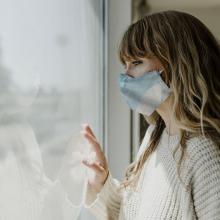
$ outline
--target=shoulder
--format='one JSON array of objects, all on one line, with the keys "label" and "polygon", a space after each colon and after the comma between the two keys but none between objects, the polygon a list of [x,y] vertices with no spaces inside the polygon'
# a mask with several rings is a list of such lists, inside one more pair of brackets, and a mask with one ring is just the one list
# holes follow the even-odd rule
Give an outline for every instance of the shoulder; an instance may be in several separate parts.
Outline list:
[{"label": "shoulder", "polygon": [[209,138],[202,136],[196,136],[198,137],[194,137],[187,141],[187,152],[188,152],[192,159],[203,158],[208,158],[213,155],[219,155],[220,153],[220,146],[217,146],[215,142]]},{"label": "shoulder", "polygon": [[191,139],[187,141],[187,152],[193,166],[194,174],[198,173],[203,174],[207,172],[216,172],[217,170],[219,177],[220,175],[220,146],[219,146],[210,139],[206,137],[202,136],[198,136]]}]

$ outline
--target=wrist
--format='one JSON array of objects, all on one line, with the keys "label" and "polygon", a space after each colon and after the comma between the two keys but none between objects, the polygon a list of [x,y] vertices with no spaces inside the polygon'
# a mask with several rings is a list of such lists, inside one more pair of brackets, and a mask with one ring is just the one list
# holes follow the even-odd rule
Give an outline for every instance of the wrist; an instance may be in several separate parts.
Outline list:
[{"label": "wrist", "polygon": [[105,184],[108,178],[109,174],[109,170],[108,170],[106,175],[103,181],[99,183],[101,184],[97,185],[96,184],[96,188],[98,192],[100,192],[102,188]]}]

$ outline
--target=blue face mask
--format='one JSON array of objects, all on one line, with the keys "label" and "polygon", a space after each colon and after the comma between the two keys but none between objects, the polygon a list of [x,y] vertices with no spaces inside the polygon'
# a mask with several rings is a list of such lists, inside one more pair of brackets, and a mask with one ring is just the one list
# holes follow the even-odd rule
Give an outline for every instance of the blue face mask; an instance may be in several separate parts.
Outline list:
[{"label": "blue face mask", "polygon": [[140,113],[145,115],[150,116],[161,103],[170,95],[171,91],[170,89],[165,83],[162,79],[160,75],[162,71],[161,72],[153,71],[151,72],[147,72],[143,75],[135,78],[127,74],[121,73],[119,76],[119,82],[120,90],[130,108]]}]

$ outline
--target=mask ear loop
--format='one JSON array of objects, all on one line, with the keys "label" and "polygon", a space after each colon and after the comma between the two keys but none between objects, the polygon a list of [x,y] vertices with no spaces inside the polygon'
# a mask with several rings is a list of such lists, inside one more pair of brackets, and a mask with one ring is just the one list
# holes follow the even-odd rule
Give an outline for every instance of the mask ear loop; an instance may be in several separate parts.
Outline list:
[{"label": "mask ear loop", "polygon": [[[163,69],[158,71],[159,74],[160,74],[165,71]],[[169,89],[172,91],[169,86],[166,84]],[[163,80],[164,81],[164,80]],[[165,82],[164,83],[165,83]]]}]

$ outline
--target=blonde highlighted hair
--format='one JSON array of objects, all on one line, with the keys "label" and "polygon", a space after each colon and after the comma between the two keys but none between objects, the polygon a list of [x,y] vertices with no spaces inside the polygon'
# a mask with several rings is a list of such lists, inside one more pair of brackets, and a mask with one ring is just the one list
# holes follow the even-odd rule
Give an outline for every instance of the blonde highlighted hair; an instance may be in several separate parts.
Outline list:
[{"label": "blonde highlighted hair", "polygon": [[[172,119],[180,130],[180,139],[178,146],[181,150],[181,157],[178,163],[178,172],[180,175],[180,166],[186,152],[186,141],[193,137],[201,135],[211,139],[219,148],[220,144],[220,48],[216,39],[206,26],[197,18],[185,12],[173,11],[166,11],[148,15],[130,25],[124,34],[119,47],[119,56],[120,60],[124,65],[126,61],[137,60],[141,58],[148,58],[155,57],[159,59],[165,70],[165,81],[173,91],[172,96],[173,105],[172,106]],[[165,126],[164,122],[158,113],[155,111],[150,118],[145,116],[146,121],[151,124],[155,124],[155,127],[151,135],[148,147],[146,149],[137,160],[130,164],[126,172],[124,181],[122,181],[121,187],[134,186],[138,179],[141,171],[145,162],[156,148]]]}]

